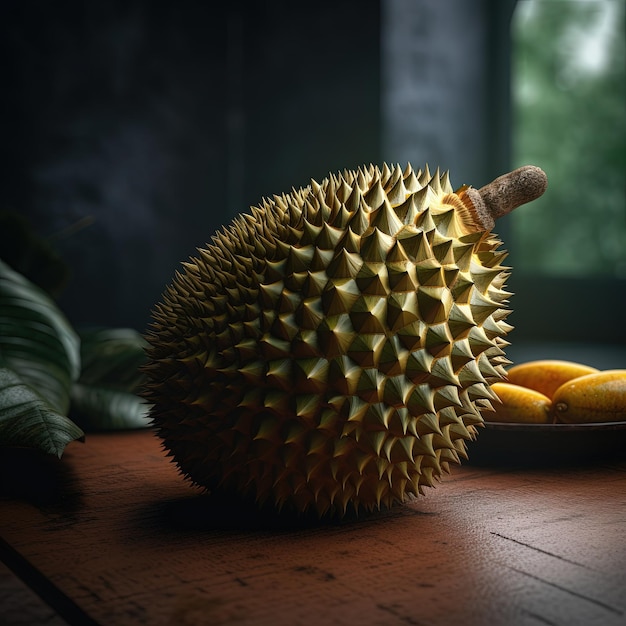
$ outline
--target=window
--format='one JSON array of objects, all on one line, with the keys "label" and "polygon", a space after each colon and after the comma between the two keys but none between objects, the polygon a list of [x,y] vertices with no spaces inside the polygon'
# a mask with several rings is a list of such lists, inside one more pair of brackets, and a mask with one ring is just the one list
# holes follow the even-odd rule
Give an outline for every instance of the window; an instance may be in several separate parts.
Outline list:
[{"label": "window", "polygon": [[549,186],[545,196],[511,214],[507,242],[510,263],[515,269],[509,283],[513,292],[511,321],[514,325],[512,358],[518,361],[528,358],[569,358],[601,367],[626,367],[626,214],[626,4],[621,0],[518,0],[512,22],[511,92],[512,102],[511,142],[513,167],[528,163],[540,165],[548,174]]},{"label": "window", "polygon": [[542,166],[549,178],[549,189],[545,196],[512,216],[512,252],[515,256],[515,270],[525,274],[580,277],[602,276],[626,279],[626,96],[625,3],[621,0],[519,0],[513,22],[512,90],[513,106],[513,166],[532,163]]}]

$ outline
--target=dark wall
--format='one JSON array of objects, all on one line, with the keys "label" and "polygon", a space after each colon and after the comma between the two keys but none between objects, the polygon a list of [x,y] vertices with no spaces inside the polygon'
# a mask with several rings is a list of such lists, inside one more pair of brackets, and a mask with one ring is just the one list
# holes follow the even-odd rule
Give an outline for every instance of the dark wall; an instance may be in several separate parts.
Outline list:
[{"label": "dark wall", "polygon": [[27,216],[42,235],[51,239],[71,268],[73,275],[59,302],[75,324],[129,325],[143,330],[152,307],[179,264],[209,239],[213,231],[265,195],[283,192],[330,171],[379,159],[379,9],[377,1],[322,2],[250,1],[222,3],[93,0],[89,1],[6,0],[0,4],[1,63],[4,77],[1,155],[6,164],[2,171],[2,206]]},{"label": "dark wall", "polygon": [[330,171],[356,167],[365,162],[377,162],[380,158],[380,11],[378,0],[305,1],[280,0],[269,2],[243,2],[241,15],[243,30],[243,83],[241,87],[241,106],[244,128],[244,204],[256,203],[259,196],[290,190],[292,186],[307,185],[311,177],[320,180]]},{"label": "dark wall", "polygon": [[223,16],[207,9],[204,3],[104,2],[51,2],[29,1],[2,2],[0,25],[8,111],[2,122],[8,140],[1,147],[9,167],[3,171],[3,205],[28,216],[41,234],[52,239],[73,273],[60,302],[72,320],[78,323],[144,326],[147,313],[180,259],[190,253],[226,216],[225,191],[218,182],[225,179],[226,110],[223,101],[226,78],[226,34]]},{"label": "dark wall", "polygon": [[432,170],[437,167],[450,171],[453,185],[469,184],[482,186],[509,168],[510,100],[510,23],[517,0],[447,0],[443,2],[424,0],[382,0],[382,46],[381,91],[384,158],[396,162],[411,162],[418,167],[427,161]]},{"label": "dark wall", "polygon": [[90,0],[5,0],[0,3],[0,47],[5,113],[0,120],[3,206],[28,217],[39,233],[51,240],[73,272],[59,302],[75,325],[132,326],[142,330],[149,320],[149,313],[178,266],[221,226],[265,196],[290,190],[335,171],[371,162],[429,163],[451,171],[453,183],[483,184],[500,170],[493,165],[493,139],[497,134],[493,105],[494,73],[493,34],[515,0],[446,0],[336,0],[208,2],[197,0],[175,2]]}]

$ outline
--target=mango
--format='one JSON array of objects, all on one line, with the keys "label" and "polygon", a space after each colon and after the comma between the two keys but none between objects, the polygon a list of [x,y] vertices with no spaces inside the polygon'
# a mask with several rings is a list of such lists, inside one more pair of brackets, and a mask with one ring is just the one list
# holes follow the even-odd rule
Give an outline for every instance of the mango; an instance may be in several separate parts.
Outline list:
[{"label": "mango", "polygon": [[535,390],[550,398],[559,387],[570,380],[589,374],[597,373],[599,370],[591,366],[563,360],[536,360],[519,364],[512,367],[507,371],[507,379],[509,383]]},{"label": "mango", "polygon": [[565,383],[556,390],[553,396],[551,413],[555,421],[561,423],[590,423],[613,422],[626,420],[626,370],[607,370],[579,377]]},{"label": "mango", "polygon": [[493,422],[518,423],[545,424],[551,421],[550,412],[551,400],[545,395],[535,390],[504,382],[492,383],[491,388],[501,400],[499,404],[496,400],[492,404],[495,412],[484,412],[483,416],[486,421]]}]

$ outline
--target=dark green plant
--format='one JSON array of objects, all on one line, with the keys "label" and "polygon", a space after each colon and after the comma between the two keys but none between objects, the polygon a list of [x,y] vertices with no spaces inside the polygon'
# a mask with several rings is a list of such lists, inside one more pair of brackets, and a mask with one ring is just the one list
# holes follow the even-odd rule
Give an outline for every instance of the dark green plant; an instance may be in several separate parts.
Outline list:
[{"label": "dark green plant", "polygon": [[131,329],[103,329],[77,333],[49,295],[0,259],[0,446],[17,446],[32,447],[60,457],[69,442],[83,438],[85,431],[93,430],[146,427],[148,406],[134,393],[143,381],[140,367],[144,360],[143,339],[139,333]]}]

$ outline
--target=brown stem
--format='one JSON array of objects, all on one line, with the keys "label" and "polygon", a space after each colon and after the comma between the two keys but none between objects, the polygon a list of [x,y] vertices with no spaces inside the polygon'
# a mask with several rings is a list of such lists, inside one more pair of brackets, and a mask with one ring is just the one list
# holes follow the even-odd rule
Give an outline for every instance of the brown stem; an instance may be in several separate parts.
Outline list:
[{"label": "brown stem", "polygon": [[478,190],[470,187],[463,189],[459,195],[470,212],[477,230],[491,230],[494,226],[496,219],[510,212],[519,206],[529,202],[541,196],[547,188],[547,176],[539,167],[527,165],[501,176]]}]

